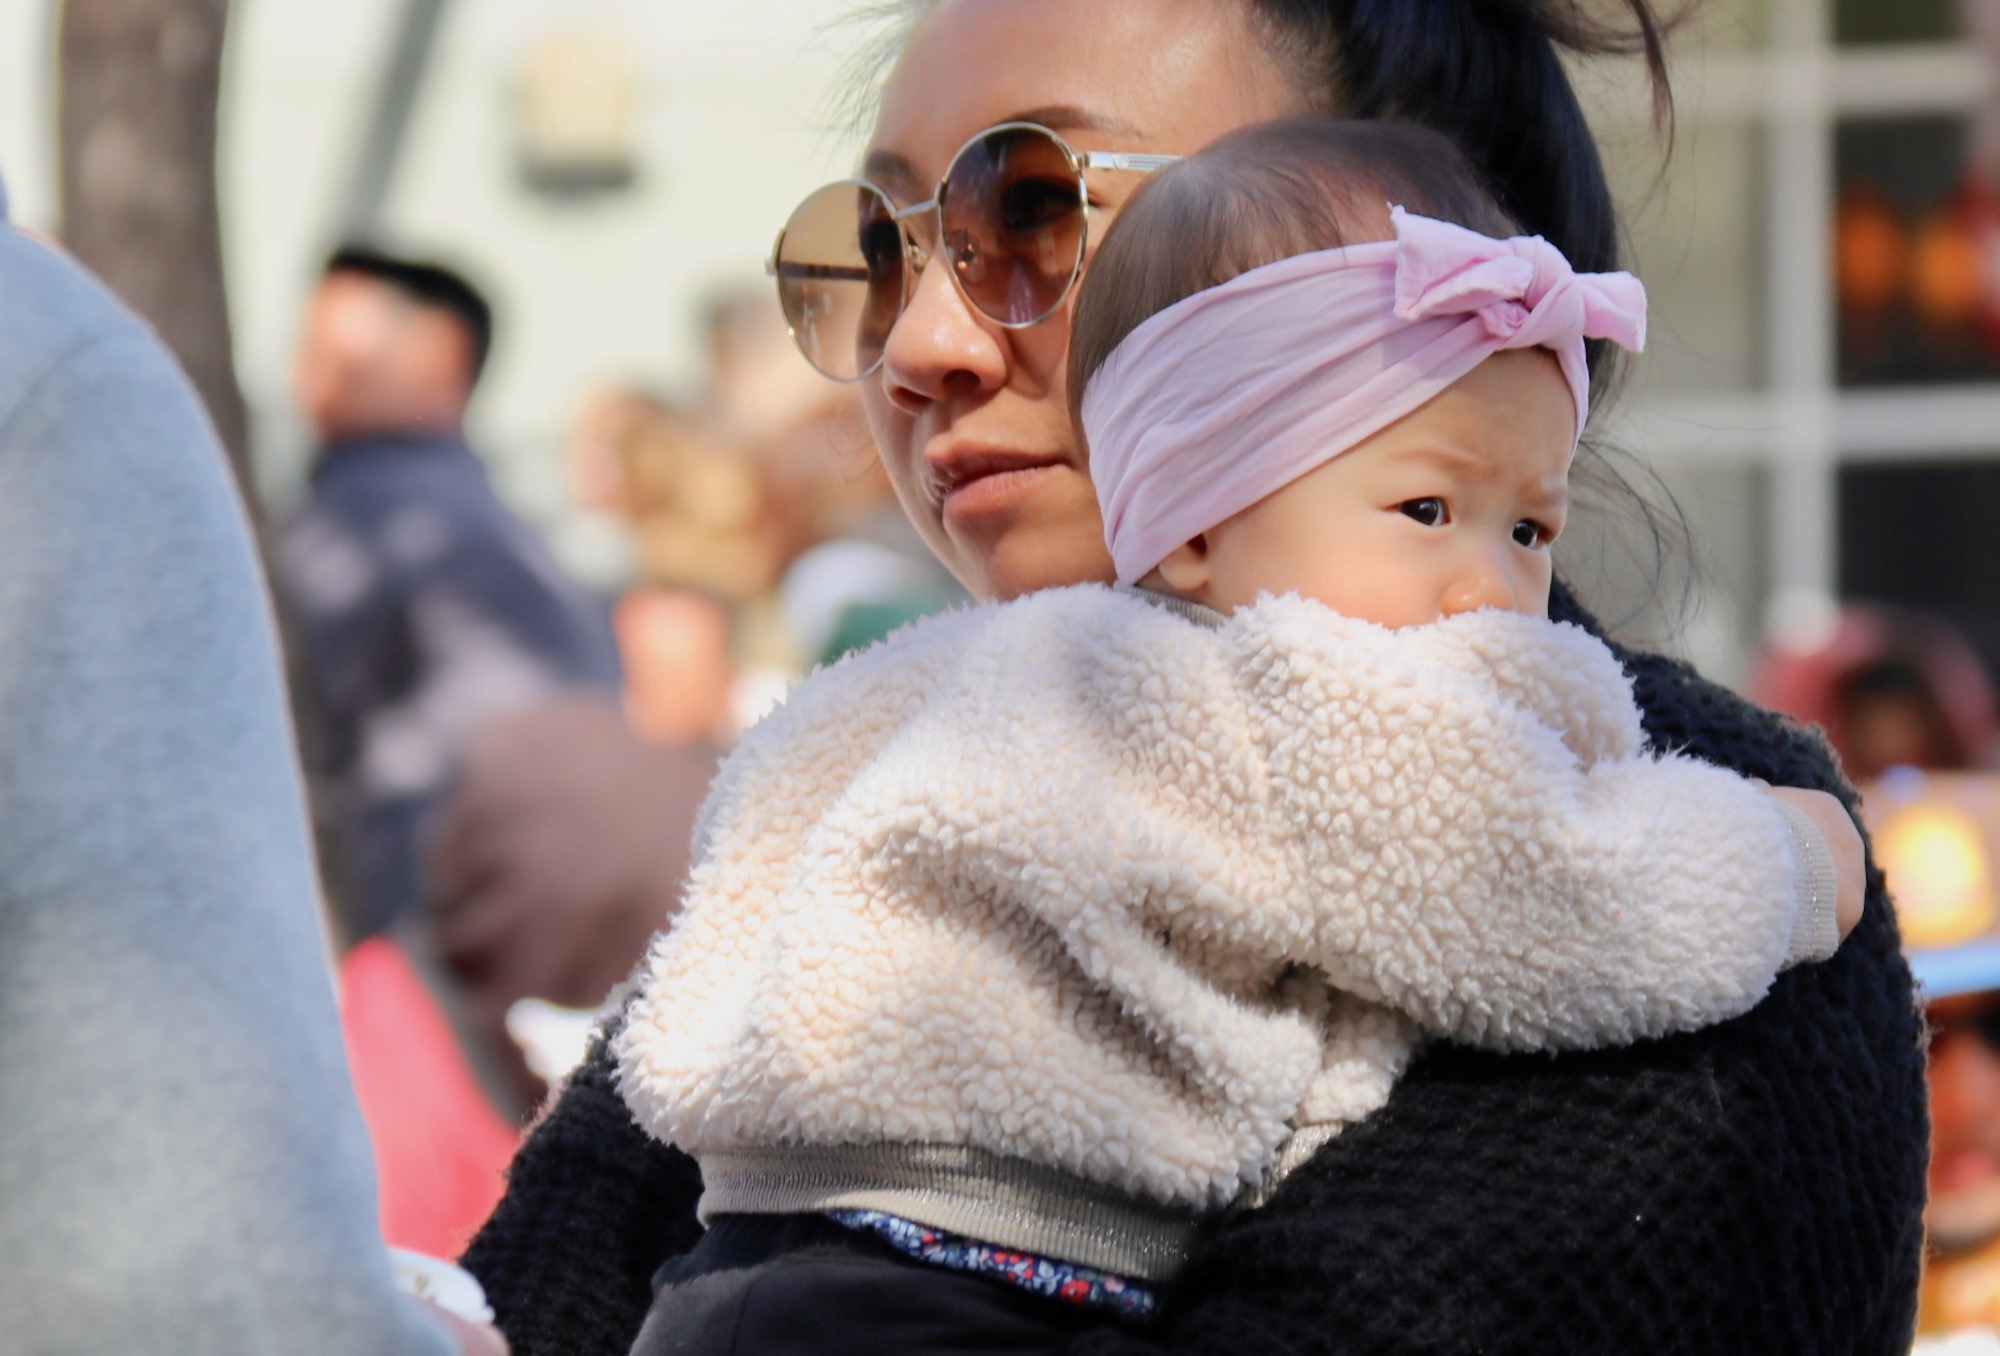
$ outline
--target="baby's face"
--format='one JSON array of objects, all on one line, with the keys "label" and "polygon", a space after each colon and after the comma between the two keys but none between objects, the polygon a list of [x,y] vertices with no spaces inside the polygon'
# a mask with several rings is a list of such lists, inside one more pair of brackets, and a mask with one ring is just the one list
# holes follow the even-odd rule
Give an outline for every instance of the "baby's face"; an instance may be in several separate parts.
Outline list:
[{"label": "baby's face", "polygon": [[1538,349],[1498,353],[1417,411],[1205,533],[1207,581],[1200,600],[1227,612],[1251,602],[1261,593],[1295,593],[1320,601],[1341,614],[1391,627],[1414,626],[1485,606],[1546,617],[1552,577],[1550,547],[1566,522],[1575,419],[1573,399],[1553,355]]}]

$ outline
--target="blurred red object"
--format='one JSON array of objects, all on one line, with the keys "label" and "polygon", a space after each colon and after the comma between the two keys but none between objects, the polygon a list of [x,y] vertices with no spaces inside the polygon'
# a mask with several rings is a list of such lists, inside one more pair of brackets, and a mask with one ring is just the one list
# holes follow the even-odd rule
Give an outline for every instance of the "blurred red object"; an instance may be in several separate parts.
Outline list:
[{"label": "blurred red object", "polygon": [[1977,278],[1977,297],[1971,319],[1991,349],[2000,353],[2000,196],[1985,176],[1969,175],[1954,204],[1955,215],[1961,227]]},{"label": "blurred red object", "polygon": [[450,1020],[399,942],[380,935],[362,943],[343,958],[339,973],[342,1024],[357,1094],[377,1159],[382,1231],[387,1244],[443,1257],[456,1257],[501,1198],[504,1172],[518,1145],[520,1131],[496,1110],[467,1060]]},{"label": "blurred red object", "polygon": [[1750,696],[1759,703],[1823,728],[1855,782],[1867,781],[1898,765],[1945,770],[1987,766],[1998,728],[1993,687],[1977,654],[1957,629],[1936,618],[1875,604],[1846,604],[1822,623],[1779,636],[1763,653],[1750,682]]}]

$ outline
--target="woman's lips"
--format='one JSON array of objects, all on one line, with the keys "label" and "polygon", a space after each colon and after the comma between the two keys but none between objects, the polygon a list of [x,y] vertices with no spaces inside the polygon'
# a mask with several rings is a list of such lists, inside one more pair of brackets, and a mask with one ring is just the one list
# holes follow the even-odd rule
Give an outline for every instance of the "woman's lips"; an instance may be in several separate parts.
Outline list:
[{"label": "woman's lips", "polygon": [[960,452],[935,460],[930,467],[933,495],[947,522],[961,522],[1011,510],[1062,467],[1059,458],[1008,453]]}]

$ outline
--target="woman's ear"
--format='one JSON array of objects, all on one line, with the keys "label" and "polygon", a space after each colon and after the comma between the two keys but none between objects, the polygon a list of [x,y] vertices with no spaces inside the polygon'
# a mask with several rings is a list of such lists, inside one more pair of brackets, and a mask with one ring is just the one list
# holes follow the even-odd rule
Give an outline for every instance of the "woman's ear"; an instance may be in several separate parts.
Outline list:
[{"label": "woman's ear", "polygon": [[1155,572],[1169,591],[1185,596],[1197,597],[1207,589],[1211,578],[1208,544],[1204,533],[1171,551],[1158,565]]}]

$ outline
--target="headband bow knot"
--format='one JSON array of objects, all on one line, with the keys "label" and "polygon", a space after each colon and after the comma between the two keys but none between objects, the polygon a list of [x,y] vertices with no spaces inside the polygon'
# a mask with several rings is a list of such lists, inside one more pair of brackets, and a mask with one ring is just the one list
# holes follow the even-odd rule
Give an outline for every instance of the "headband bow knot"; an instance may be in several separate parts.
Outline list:
[{"label": "headband bow knot", "polygon": [[1577,273],[1562,253],[1542,237],[1491,238],[1444,221],[1413,215],[1396,206],[1391,213],[1397,231],[1395,263],[1395,316],[1412,322],[1437,316],[1477,314],[1491,336],[1507,347],[1558,346],[1573,336],[1610,340],[1631,351],[1643,348],[1647,307],[1643,286],[1628,273]]},{"label": "headband bow knot", "polygon": [[1137,325],[1098,370],[1083,398],[1081,416],[1108,543],[1121,581],[1137,582],[1180,546],[1415,411],[1497,352],[1543,346],[1553,352],[1575,401],[1575,436],[1579,439],[1589,412],[1585,339],[1607,339],[1636,352],[1645,337],[1645,289],[1628,274],[1578,274],[1556,248],[1536,236],[1499,240],[1393,207],[1396,238],[1290,257],[1195,293]]}]

